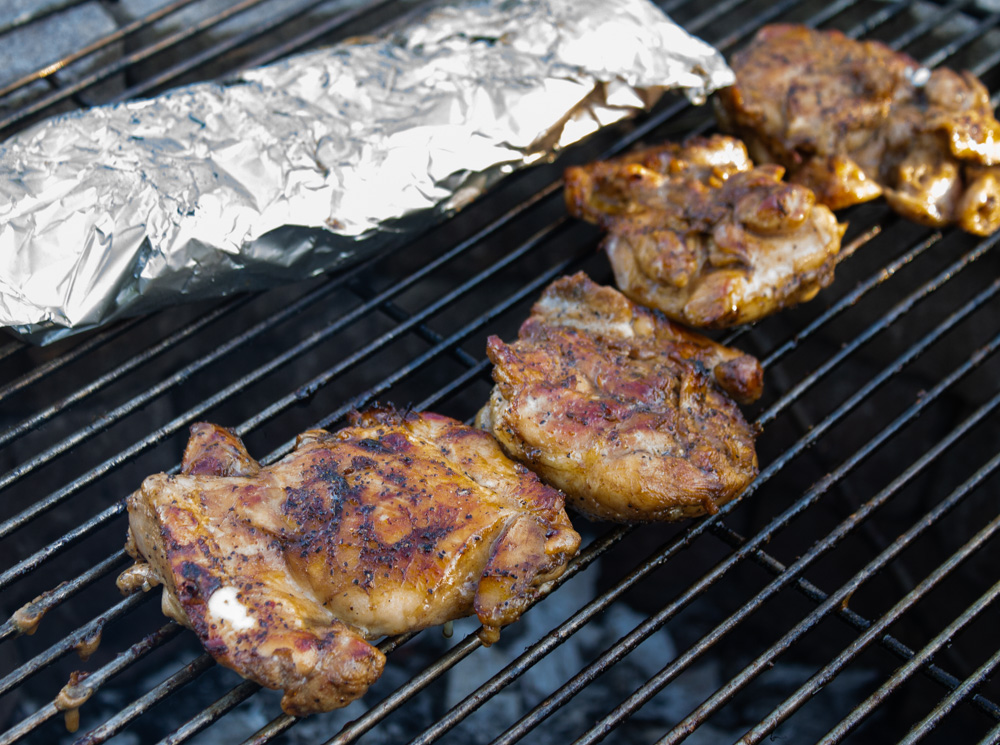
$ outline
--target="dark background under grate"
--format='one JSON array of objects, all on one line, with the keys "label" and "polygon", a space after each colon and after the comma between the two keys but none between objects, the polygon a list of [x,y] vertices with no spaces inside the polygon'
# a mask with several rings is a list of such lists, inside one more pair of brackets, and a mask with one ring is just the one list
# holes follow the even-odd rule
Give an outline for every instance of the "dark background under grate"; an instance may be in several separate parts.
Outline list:
[{"label": "dark background under grate", "polygon": [[[459,622],[450,641],[435,630],[382,644],[390,652],[386,674],[365,698],[345,710],[298,721],[282,716],[275,695],[212,663],[191,635],[159,614],[158,592],[122,599],[113,580],[125,565],[123,499],[147,474],[177,467],[189,423],[204,419],[235,428],[260,460],[276,460],[304,428],[340,426],[346,411],[379,399],[468,419],[491,388],[483,343],[490,332],[511,340],[534,298],[553,277],[582,268],[603,283],[612,279],[595,229],[566,219],[558,179],[564,166],[715,127],[711,111],[669,96],[652,115],[603,132],[551,164],[515,176],[443,225],[350,271],[258,295],[178,308],[40,348],[0,340],[0,619],[0,742],[155,742],[422,742],[542,742],[725,743],[749,734],[746,742],[1000,742],[1000,687],[990,677],[1000,659],[997,610],[1000,434],[1000,320],[998,240],[920,227],[894,216],[881,202],[845,211],[854,252],[840,263],[835,283],[810,303],[722,337],[761,358],[766,368],[765,398],[747,413],[761,423],[761,475],[744,496],[708,520],[625,529],[574,518],[586,541],[566,580],[488,650],[479,648],[472,622]],[[143,95],[372,30],[410,5],[258,0],[8,1],[0,6],[0,138],[58,111]],[[972,69],[996,93],[1000,88],[1000,18],[986,4],[727,1],[711,4],[676,0],[662,4],[678,22],[730,54],[764,23],[790,20],[884,41],[928,64]],[[75,669],[90,672],[77,736],[67,734],[53,700]],[[10,614],[39,595],[46,614],[33,636],[18,635]],[[84,662],[72,650],[102,629],[100,648]]]}]

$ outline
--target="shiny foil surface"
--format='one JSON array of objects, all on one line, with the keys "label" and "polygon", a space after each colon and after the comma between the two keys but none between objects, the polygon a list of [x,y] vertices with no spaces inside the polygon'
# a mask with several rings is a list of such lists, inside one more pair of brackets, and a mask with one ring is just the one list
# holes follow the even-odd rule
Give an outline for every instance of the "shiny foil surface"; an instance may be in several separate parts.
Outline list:
[{"label": "shiny foil surface", "polygon": [[123,317],[156,310],[178,302],[263,288],[337,269],[370,255],[404,231],[419,228],[462,206],[512,170],[546,158],[602,126],[649,107],[667,88],[682,88],[695,101],[734,80],[719,52],[683,31],[647,0],[479,0],[418,11],[381,35],[304,54],[221,81],[178,88],[154,98],[86,110],[47,120],[0,144],[0,324],[40,344]]}]

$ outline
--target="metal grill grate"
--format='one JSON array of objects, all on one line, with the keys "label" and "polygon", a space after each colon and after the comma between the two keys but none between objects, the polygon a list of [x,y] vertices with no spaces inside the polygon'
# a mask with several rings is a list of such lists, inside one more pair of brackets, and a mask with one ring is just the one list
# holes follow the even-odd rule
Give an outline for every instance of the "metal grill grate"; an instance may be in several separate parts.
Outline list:
[{"label": "metal grill grate", "polygon": [[[0,343],[0,612],[0,742],[277,742],[681,742],[844,742],[1000,742],[1000,688],[990,678],[1000,661],[997,616],[1000,435],[1000,269],[996,241],[908,224],[879,203],[848,210],[850,251],[833,285],[812,302],[731,334],[726,340],[762,358],[766,396],[750,413],[765,428],[758,445],[763,472],[745,495],[710,518],[677,525],[616,528],[575,519],[586,545],[558,586],[489,650],[481,650],[472,622],[457,622],[455,640],[430,631],[381,643],[389,658],[386,674],[361,703],[299,722],[280,713],[276,696],[214,664],[192,636],[159,614],[158,592],[122,599],[113,578],[126,565],[124,498],[148,473],[176,468],[190,422],[205,419],[233,427],[265,463],[283,456],[304,428],[339,426],[347,411],[378,399],[470,418],[491,388],[484,339],[491,332],[510,340],[541,288],[558,275],[584,268],[599,282],[612,279],[593,228],[566,219],[558,179],[563,166],[713,127],[711,111],[671,97],[650,116],[600,134],[554,163],[515,176],[442,226],[345,273],[263,294],[177,309],[39,349],[14,341]],[[117,24],[0,89],[0,138],[61,109],[146,94],[368,30],[408,7],[387,3],[358,6],[332,2],[94,2],[53,0],[0,23],[0,47],[85,10],[99,11]],[[662,4],[682,25],[730,54],[766,22],[791,21],[844,30],[849,36],[881,39],[926,63],[972,69],[995,94],[1000,88],[1000,15],[974,3],[792,2],[674,0]],[[76,669],[90,672],[77,689],[93,691],[80,711],[81,733],[67,735],[55,697]],[[26,611],[46,612],[35,635],[20,634]],[[103,642],[86,662],[73,653],[100,634]]]}]

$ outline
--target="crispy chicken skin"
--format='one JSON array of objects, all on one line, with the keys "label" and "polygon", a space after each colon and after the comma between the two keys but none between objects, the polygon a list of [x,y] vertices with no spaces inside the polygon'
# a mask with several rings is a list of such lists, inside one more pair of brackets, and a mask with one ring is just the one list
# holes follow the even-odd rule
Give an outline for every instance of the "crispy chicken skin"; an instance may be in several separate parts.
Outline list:
[{"label": "crispy chicken skin", "polygon": [[711,512],[741,492],[757,474],[755,431],[726,392],[748,403],[761,396],[762,372],[757,360],[670,322],[663,315],[638,306],[612,288],[597,285],[582,273],[556,280],[542,294],[512,345],[490,336],[487,349],[496,383],[487,405],[478,413],[477,425],[493,433],[508,454],[529,466],[547,481],[566,492],[568,504],[591,518],[625,522],[675,520]]},{"label": "crispy chicken skin", "polygon": [[814,194],[806,187],[782,182],[783,168],[775,165],[754,166],[743,143],[731,137],[717,135],[640,150],[618,159],[566,169],[566,203],[570,212],[609,231],[604,243],[619,289],[637,302],[661,310],[674,319],[696,327],[719,328],[753,322],[779,309],[809,300],[831,282],[844,228],[827,207],[815,204]]},{"label": "crispy chicken skin", "polygon": [[446,417],[376,408],[353,416],[352,425],[333,434],[318,429],[301,434],[293,452],[272,466],[260,467],[231,432],[209,423],[194,424],[180,475],[151,475],[128,500],[130,527],[127,547],[138,563],[118,579],[124,592],[163,583],[163,612],[193,629],[216,660],[266,687],[283,689],[282,709],[298,716],[343,706],[363,694],[381,673],[385,657],[367,640],[418,629],[475,613],[484,625],[481,636],[487,644],[497,639],[500,627],[516,620],[544,585],[559,576],[581,541],[565,514],[563,495],[505,456],[491,436]]},{"label": "crispy chicken skin", "polygon": [[974,75],[941,68],[929,71],[904,54],[896,53],[879,42],[850,40],[838,31],[818,31],[791,24],[763,27],[752,42],[730,60],[737,77],[736,85],[721,91],[715,102],[722,127],[743,137],[755,161],[779,163],[788,169],[790,180],[810,186],[820,200],[835,210],[884,195],[897,213],[934,227],[955,223],[973,234],[988,235],[1000,227],[1000,125],[994,115],[986,88]]}]

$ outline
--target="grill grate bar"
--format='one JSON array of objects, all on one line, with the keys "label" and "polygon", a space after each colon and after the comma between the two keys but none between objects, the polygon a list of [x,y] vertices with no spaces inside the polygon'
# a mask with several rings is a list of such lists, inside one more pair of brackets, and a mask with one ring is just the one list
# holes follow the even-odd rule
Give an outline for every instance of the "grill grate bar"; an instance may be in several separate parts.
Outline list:
[{"label": "grill grate bar", "polygon": [[[944,579],[961,563],[985,544],[1000,527],[1000,516],[991,521],[908,594],[904,597],[848,647],[804,684],[766,717],[743,738],[743,742],[749,745],[768,735],[775,727],[803,704],[818,688],[831,680],[840,670],[919,600]],[[990,592],[995,594],[1000,588],[999,582]],[[1000,462],[1000,458],[994,458],[993,469]]]},{"label": "grill grate bar", "polygon": [[63,1],[40,10],[24,12],[17,16],[10,22],[0,26],[0,35],[4,35],[22,27],[41,20],[50,16],[82,4],[89,0],[63,0]]},{"label": "grill grate bar", "polygon": [[174,745],[181,742],[196,734],[211,724],[217,719],[250,697],[262,687],[258,684],[246,679],[214,703],[206,708],[190,719],[179,729],[159,741],[158,745]]},{"label": "grill grate bar", "polygon": [[993,13],[984,19],[972,29],[946,44],[927,57],[927,65],[932,67],[940,64],[964,46],[980,36],[988,29],[1000,23],[1000,13]]},{"label": "grill grate bar", "polygon": [[[52,418],[110,385],[118,381],[128,373],[169,350],[217,320],[245,305],[251,299],[247,296],[237,298],[215,308],[202,315],[192,323],[176,331],[158,343],[139,354],[134,356],[114,369],[32,416],[0,433],[0,447],[37,428]],[[112,423],[101,420],[102,430]]]},{"label": "grill grate bar", "polygon": [[[876,692],[858,706],[822,739],[820,743],[834,743],[839,742],[871,714],[874,709],[927,662],[958,633],[973,620],[1000,595],[1000,582],[997,582],[972,605],[922,648],[920,652],[896,671]],[[1000,661],[1000,651],[995,656]],[[996,460],[1000,464],[1000,456]]]},{"label": "grill grate bar", "polygon": [[[690,586],[680,597],[668,605],[653,618],[664,617],[660,625],[678,612],[737,563],[757,549],[818,499],[832,486],[901,428],[911,421],[945,390],[979,364],[1000,345],[999,334],[988,347],[983,348],[917,401],[833,472],[819,481],[788,508],[755,534],[753,538]],[[500,738],[494,741],[493,745],[508,745],[535,727],[540,721],[533,718],[536,712],[547,711],[546,716],[566,699],[571,697],[603,672],[605,668],[636,646],[642,639],[635,639],[628,650],[620,648],[622,643],[608,650],[608,662],[603,656],[579,673]],[[678,673],[673,664],[664,669],[669,678],[661,683],[654,677],[601,723],[609,729],[618,724],[633,710],[647,701]],[[717,628],[715,633],[724,628],[726,633],[753,610],[748,604]],[[733,505],[745,499],[745,494],[724,505],[716,515],[702,521],[694,529],[710,527]],[[761,591],[764,600],[788,581],[780,578],[780,586],[770,585]],[[709,635],[702,639],[706,650],[715,640]],[[808,436],[797,443],[803,443]],[[686,664],[693,660],[693,654]]]},{"label": "grill grate bar", "polygon": [[0,576],[0,590],[4,589],[14,581],[23,577],[66,548],[75,544],[89,535],[117,516],[125,511],[124,498],[120,500],[57,539],[51,542],[44,548],[37,551],[4,572]]},{"label": "grill grate bar", "polygon": [[[944,579],[966,558],[974,552],[1000,528],[1000,518],[996,518],[904,598],[888,613],[866,630],[852,648],[864,640],[873,641],[895,620]],[[604,735],[658,692],[669,680],[663,680],[676,665],[672,663],[599,722],[583,737],[577,740],[574,745],[592,744],[601,740]],[[851,582],[829,598],[827,602],[815,610],[769,650],[768,654],[780,645],[785,648],[790,645],[792,635],[798,636],[809,628],[838,603],[849,597],[848,587],[860,585],[878,566],[884,565],[882,554],[852,578]],[[667,745],[678,742],[688,736],[701,718],[702,714],[700,707],[693,714],[659,741],[656,745]],[[766,721],[753,730],[740,743],[752,743],[771,732],[780,720]],[[901,550],[900,538],[886,550]],[[837,671],[832,671],[823,677],[823,685],[831,679]],[[786,710],[782,719],[792,712]],[[813,694],[818,685],[810,688]],[[798,701],[798,705],[805,703],[803,699]],[[923,528],[919,523],[915,528]]]},{"label": "grill grate bar", "polygon": [[[920,301],[935,291],[994,247],[1000,238],[999,232],[957,260],[929,281],[907,296],[879,319],[864,330],[814,371],[808,375],[794,387],[760,415],[758,422],[762,427],[773,421],[786,407],[793,403],[821,377],[825,375],[841,363],[848,355],[883,331],[908,312]],[[996,283],[992,286],[995,292]]]},{"label": "grill grate bar", "polygon": [[[864,631],[873,623],[842,603],[834,609],[835,615],[858,631]],[[916,652],[887,633],[878,640],[880,645],[905,662],[912,658]],[[924,672],[936,682],[952,692],[961,685],[961,680],[931,663]],[[798,578],[794,584],[796,589],[804,595],[818,604],[825,602],[830,595],[803,578]],[[754,553],[752,557],[757,563],[776,575],[785,571],[788,567],[762,550]],[[722,525],[716,525],[712,533],[734,547],[742,546],[747,538]],[[1000,720],[1000,706],[978,694],[972,700],[976,706],[991,717]]]},{"label": "grill grate bar", "polygon": [[46,667],[81,644],[99,634],[107,623],[117,619],[149,599],[152,595],[145,593],[132,595],[121,600],[107,611],[64,637],[43,652],[0,679],[0,696],[32,675]]},{"label": "grill grate bar", "polygon": [[77,741],[74,745],[88,745],[104,741],[118,733],[130,722],[150,709],[156,704],[173,693],[182,686],[194,680],[215,665],[214,659],[209,654],[204,653],[186,665],[107,721],[89,732]]},{"label": "grill grate bar", "polygon": [[223,22],[267,1],[268,0],[242,0],[213,16],[201,20],[187,28],[151,44],[136,52],[125,55],[120,59],[76,81],[72,84],[40,98],[20,108],[8,117],[0,120],[0,134],[9,135],[4,131],[31,117],[42,113],[53,106],[134,65],[200,34]]},{"label": "grill grate bar", "polygon": [[[895,17],[913,4],[907,0],[887,4],[861,21],[849,30],[843,32],[849,38],[857,38],[868,34],[876,28]],[[838,14],[857,3],[843,2],[831,4],[811,18],[805,25],[817,27],[830,20]]]},{"label": "grill grate bar", "polygon": [[[0,402],[29,386],[38,382],[67,365],[75,361],[87,353],[96,349],[113,340],[139,323],[141,319],[130,319],[102,331],[87,339],[76,347],[68,350],[60,356],[40,365],[30,372],[19,379],[0,387]],[[19,349],[24,349],[28,345],[22,344]]]},{"label": "grill grate bar", "polygon": [[[661,743],[678,742],[692,732],[700,723],[726,703],[747,684],[767,669],[774,660],[820,621],[832,612],[846,609],[846,602],[859,587],[883,568],[925,531],[955,507],[984,479],[996,469],[1000,459],[994,459],[972,478],[943,500],[911,528],[883,550],[877,557],[832,595],[825,597],[817,608],[729,681],[678,725]],[[831,548],[897,492],[945,449],[936,446],[833,530],[819,543],[791,566],[780,571],[779,578],[799,574],[817,557]],[[952,444],[1000,404],[1000,394],[948,435],[948,446]],[[981,707],[995,718],[1000,717],[1000,708],[988,701],[990,705]],[[911,661],[916,656],[911,653],[907,657]],[[775,561],[761,552],[769,561]],[[864,631],[872,627],[869,622]],[[939,682],[948,682],[934,677]]]},{"label": "grill grate bar", "polygon": [[[294,38],[240,64],[236,69],[244,70],[265,65],[278,59],[299,51],[305,47],[309,46],[346,23],[358,17],[363,14],[349,10],[316,25]],[[389,3],[382,1],[363,10],[364,14]],[[350,18],[344,17],[351,14]]]},{"label": "grill grate bar", "polygon": [[13,339],[0,346],[0,361],[26,348],[28,344],[19,340]]},{"label": "grill grate bar", "polygon": [[772,367],[797,347],[800,343],[841,313],[851,307],[866,294],[877,287],[942,239],[941,232],[936,232],[858,284],[853,290],[842,297],[814,320],[768,355],[761,363],[764,368]]},{"label": "grill grate bar", "polygon": [[1000,725],[998,725],[993,729],[980,741],[979,745],[997,745],[1000,741]]},{"label": "grill grate bar", "polygon": [[[48,78],[58,71],[112,44],[123,40],[132,34],[190,5],[199,0],[179,0],[175,3],[158,8],[143,18],[130,22],[110,34],[87,45],[46,66],[24,76],[0,88],[0,99],[36,81]],[[81,4],[88,0],[75,0],[74,4]],[[9,27],[0,28],[0,34],[4,33]]]},{"label": "grill grate bar", "polygon": [[[385,301],[378,308],[389,318],[398,323],[409,321],[413,314],[406,311],[392,301]],[[431,344],[437,345],[445,338],[425,323],[418,323],[414,329],[419,337]],[[453,358],[468,368],[475,368],[480,362],[460,347],[453,347],[450,351]],[[365,299],[369,299],[371,293],[365,293],[362,287],[353,288],[356,294]]]},{"label": "grill grate bar", "polygon": [[[70,581],[65,582],[35,598],[29,605],[30,614],[34,616],[39,620],[51,609],[103,576],[112,571],[124,561],[128,556],[123,550],[119,550]],[[0,643],[23,632],[18,624],[12,618],[0,625]]]},{"label": "grill grate bar", "polygon": [[[314,0],[316,1],[294,11],[275,23],[262,23],[247,31],[205,49],[182,62],[168,68],[162,73],[130,87],[109,100],[114,103],[147,95],[159,87],[167,85],[185,73],[193,71],[210,61],[217,59],[225,54],[258,38],[276,27],[287,23],[330,0]],[[370,5],[345,11],[337,15],[328,26],[332,31],[395,0],[379,0]]]},{"label": "grill grate bar", "polygon": [[[943,19],[967,6],[972,4],[971,0],[953,0],[953,2],[939,8],[922,21],[905,31],[889,45],[896,50],[902,49],[912,43],[932,29]],[[924,64],[929,67],[937,66],[947,55],[936,60],[934,54],[924,60]]]},{"label": "grill grate bar", "polygon": [[939,724],[942,719],[971,694],[973,690],[989,678],[993,672],[1000,664],[1000,648],[993,656],[968,677],[945,698],[940,702],[938,706],[916,725],[898,745],[913,745]]},{"label": "grill grate bar", "polygon": [[[90,692],[90,695],[109,679],[178,633],[182,627],[172,621],[134,644],[108,663],[92,673],[78,686]],[[0,745],[7,745],[24,737],[32,730],[55,716],[61,711],[52,701],[4,733],[0,734]]]}]

